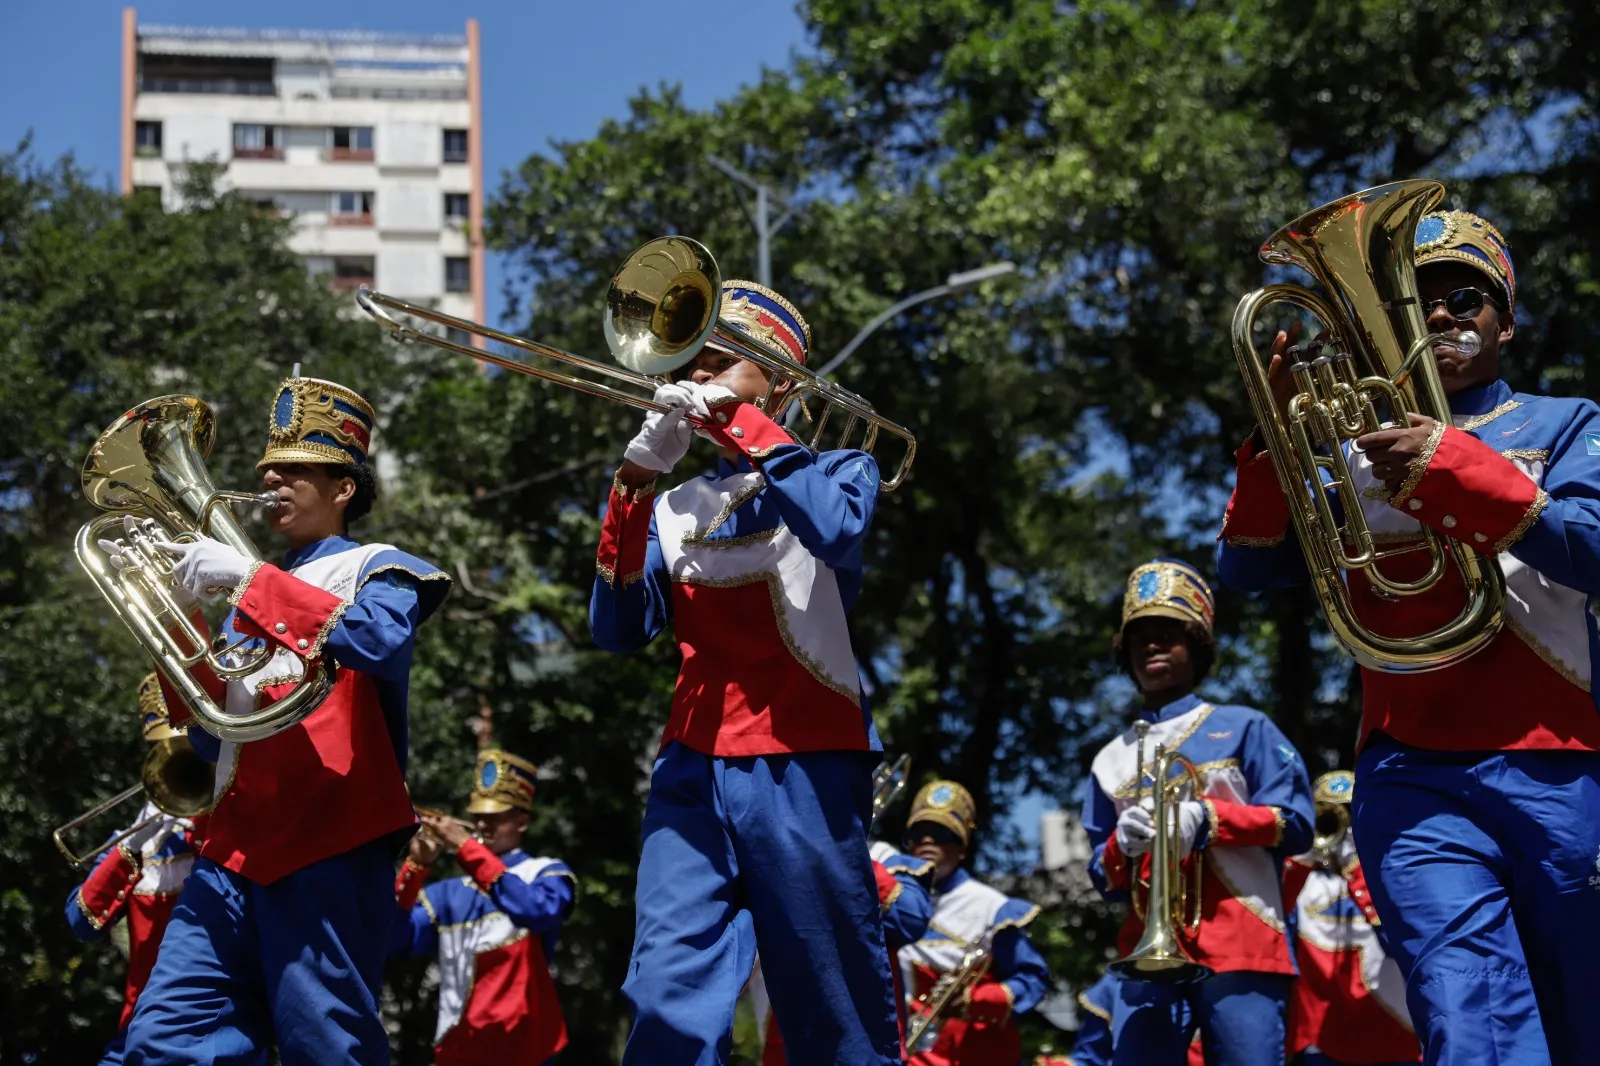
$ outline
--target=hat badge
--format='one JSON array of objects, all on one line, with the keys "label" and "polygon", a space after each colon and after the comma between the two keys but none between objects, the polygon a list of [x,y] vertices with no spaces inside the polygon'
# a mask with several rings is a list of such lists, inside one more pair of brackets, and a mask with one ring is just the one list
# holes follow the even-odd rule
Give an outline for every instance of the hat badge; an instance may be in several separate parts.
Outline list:
[{"label": "hat badge", "polygon": [[484,763],[481,769],[479,777],[480,787],[486,789],[492,788],[499,776],[498,765],[493,761]]},{"label": "hat badge", "polygon": [[951,804],[955,798],[953,789],[947,785],[942,784],[935,787],[928,795],[927,802],[933,807],[945,807]]},{"label": "hat badge", "polygon": [[1139,576],[1135,591],[1138,601],[1142,603],[1155,599],[1159,594],[1162,582],[1160,574],[1154,570],[1149,570]]}]

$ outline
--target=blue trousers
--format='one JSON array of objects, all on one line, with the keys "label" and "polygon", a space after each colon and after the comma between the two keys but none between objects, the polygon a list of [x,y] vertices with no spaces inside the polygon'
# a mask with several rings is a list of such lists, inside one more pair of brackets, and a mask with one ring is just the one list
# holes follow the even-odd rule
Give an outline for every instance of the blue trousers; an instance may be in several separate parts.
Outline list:
[{"label": "blue trousers", "polygon": [[283,1066],[385,1066],[389,1061],[389,1041],[378,1014],[378,998],[389,935],[395,920],[393,857],[387,844],[377,840],[307,867],[263,887],[205,859],[198,859],[180,894],[151,978],[141,995],[127,1031],[126,1066],[259,1066],[267,1061],[268,1048],[275,1044]]},{"label": "blue trousers", "polygon": [[1600,1008],[1595,1004],[1596,960],[1600,958],[1600,754],[1569,752],[1514,751],[1487,755],[1422,751],[1380,737],[1359,756],[1352,823],[1361,853],[1379,861],[1365,863],[1386,946],[1407,979],[1407,1004],[1430,1064],[1560,1064],[1600,1062]]},{"label": "blue trousers", "polygon": [[1290,981],[1289,975],[1251,972],[1224,972],[1192,985],[1176,987],[1143,981],[1119,980],[1113,1014],[1114,1063],[1118,1066],[1183,1066],[1196,1029],[1200,1032],[1207,1066],[1284,1066],[1286,1038],[1285,1012]]},{"label": "blue trousers", "polygon": [[98,1066],[123,1066],[125,1059],[125,1049],[127,1030],[124,1026],[107,1045],[103,1051]]},{"label": "blue trousers", "polygon": [[775,1018],[791,1063],[798,1065],[889,1066],[901,1062],[892,984],[865,830],[870,814],[871,770],[878,755],[855,751],[732,758],[707,757],[674,741],[655,763],[645,815],[637,884],[635,941],[624,991],[635,1008],[634,1025],[623,1056],[624,1066],[710,1066],[728,1061],[736,1000],[750,976],[758,947]]}]

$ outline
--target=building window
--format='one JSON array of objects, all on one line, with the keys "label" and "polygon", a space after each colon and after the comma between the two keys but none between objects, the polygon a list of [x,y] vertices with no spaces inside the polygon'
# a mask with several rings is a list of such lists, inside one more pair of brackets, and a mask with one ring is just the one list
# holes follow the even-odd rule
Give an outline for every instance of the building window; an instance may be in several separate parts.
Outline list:
[{"label": "building window", "polygon": [[447,163],[462,163],[468,161],[468,131],[460,129],[445,129],[443,133],[443,161]]},{"label": "building window", "polygon": [[335,256],[332,260],[332,286],[336,291],[349,292],[363,285],[372,286],[375,276],[375,258],[370,256]]},{"label": "building window", "polygon": [[280,127],[260,124],[234,124],[233,129],[233,156],[238,159],[282,159],[283,138]]},{"label": "building window", "polygon": [[336,225],[371,225],[375,198],[375,194],[370,192],[337,192],[332,194],[330,206],[330,223]]},{"label": "building window", "polygon": [[466,221],[470,214],[470,201],[469,194],[459,193],[444,193],[444,217],[450,221]]},{"label": "building window", "polygon": [[447,292],[471,292],[471,277],[470,260],[466,257],[446,257],[445,262],[445,288]]},{"label": "building window", "polygon": [[158,121],[137,121],[135,135],[135,153],[140,156],[160,156],[162,147],[162,123]]},{"label": "building window", "polygon": [[325,157],[335,161],[372,161],[374,157],[373,146],[373,127],[332,127],[331,132],[331,146]]}]

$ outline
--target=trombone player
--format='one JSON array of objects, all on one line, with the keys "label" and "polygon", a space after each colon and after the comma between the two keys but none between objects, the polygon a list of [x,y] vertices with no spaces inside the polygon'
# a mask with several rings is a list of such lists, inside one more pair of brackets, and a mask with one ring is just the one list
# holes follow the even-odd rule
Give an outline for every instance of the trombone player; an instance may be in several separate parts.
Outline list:
[{"label": "trombone player", "polygon": [[[1353,824],[1363,848],[1382,861],[1366,872],[1387,947],[1407,979],[1410,1011],[1429,1065],[1481,1062],[1483,1034],[1493,1032],[1501,1063],[1588,1063],[1600,1045],[1600,1014],[1592,1004],[1592,960],[1600,954],[1596,864],[1600,846],[1600,715],[1593,682],[1600,645],[1588,604],[1600,590],[1600,410],[1593,402],[1514,392],[1501,376],[1502,359],[1515,334],[1517,284],[1508,243],[1488,219],[1460,210],[1423,216],[1414,236],[1415,284],[1428,331],[1451,337],[1476,332],[1482,347],[1471,359],[1444,345],[1432,352],[1449,409],[1448,423],[1410,412],[1407,425],[1367,434],[1351,443],[1352,476],[1368,521],[1390,549],[1420,543],[1426,528],[1498,563],[1506,581],[1505,626],[1477,653],[1431,672],[1387,673],[1364,668]],[[1224,581],[1246,591],[1305,582],[1308,572],[1258,429],[1238,451],[1238,478],[1222,529],[1220,564]],[[1416,633],[1452,616],[1465,600],[1459,581],[1446,580],[1417,595],[1380,598],[1365,575],[1351,574],[1346,586],[1362,622],[1381,634]],[[1280,413],[1296,389],[1282,369],[1289,338],[1280,332],[1269,371]],[[1427,566],[1423,553],[1409,552],[1380,565],[1389,580],[1412,580]]]},{"label": "trombone player", "polygon": [[[103,938],[116,922],[127,919],[129,947],[127,977],[117,1034],[100,1059],[103,1066],[123,1063],[128,1023],[151,973],[180,890],[189,875],[204,827],[205,815],[192,819],[166,816],[148,801],[138,815],[135,829],[104,855],[83,883],[73,889],[66,902],[66,918],[74,934],[83,941]],[[143,678],[137,693],[144,740],[153,745],[185,737],[184,731],[173,727],[155,672]]]},{"label": "trombone player", "polygon": [[1211,588],[1191,565],[1174,559],[1158,559],[1135,568],[1127,581],[1120,629],[1113,643],[1117,664],[1133,678],[1141,697],[1135,726],[1106,745],[1094,758],[1082,822],[1093,848],[1088,872],[1107,900],[1135,904],[1118,938],[1123,956],[1141,939],[1152,876],[1146,873],[1157,828],[1143,802],[1149,792],[1147,743],[1180,753],[1199,769],[1205,794],[1181,799],[1166,847],[1176,846],[1183,859],[1180,877],[1189,882],[1198,863],[1200,900],[1188,899],[1187,909],[1199,915],[1191,930],[1185,916],[1174,916],[1178,948],[1215,975],[1187,987],[1124,976],[1113,984],[1113,1059],[1120,1066],[1176,1066],[1183,1063],[1196,1028],[1213,1066],[1281,1066],[1284,1060],[1285,1012],[1293,966],[1280,890],[1281,861],[1311,844],[1313,816],[1309,782],[1299,754],[1264,713],[1247,707],[1209,703],[1194,692],[1215,658]]},{"label": "trombone player", "polygon": [[[190,599],[226,594],[233,608],[223,627],[230,639],[273,652],[271,660],[245,680],[223,683],[207,668],[190,671],[216,704],[249,708],[281,698],[320,657],[337,667],[333,690],[306,719],[268,738],[235,745],[195,728],[190,739],[201,754],[218,762],[218,795],[200,857],[183,891],[151,978],[128,1027],[129,1066],[254,1061],[275,1043],[283,1065],[386,1064],[390,1047],[377,1007],[392,922],[373,919],[393,914],[394,857],[417,825],[403,777],[407,756],[407,690],[416,629],[442,601],[449,581],[436,567],[388,545],[358,543],[348,527],[367,514],[376,497],[376,480],[367,457],[376,414],[365,398],[337,383],[296,376],[283,382],[269,410],[269,443],[257,467],[275,501],[268,523],[289,545],[281,565],[251,561],[237,549],[205,535],[190,543],[156,542],[175,558],[173,577]],[[118,558],[119,543],[102,541],[107,557]]]}]

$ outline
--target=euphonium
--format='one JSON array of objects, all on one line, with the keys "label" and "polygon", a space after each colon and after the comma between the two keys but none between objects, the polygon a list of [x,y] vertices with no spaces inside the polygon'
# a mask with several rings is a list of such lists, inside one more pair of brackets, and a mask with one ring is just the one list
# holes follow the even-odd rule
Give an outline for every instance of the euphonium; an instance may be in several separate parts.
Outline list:
[{"label": "euphonium", "polygon": [[[171,395],[146,401],[116,420],[97,440],[85,462],[81,479],[87,500],[109,513],[82,525],[75,540],[76,559],[200,725],[217,738],[240,743],[266,738],[293,726],[313,712],[332,689],[335,669],[325,657],[309,661],[295,689],[266,707],[236,714],[215,703],[188,669],[203,663],[221,680],[244,678],[260,669],[274,655],[271,647],[245,653],[240,644],[213,648],[173,597],[172,559],[153,545],[157,538],[188,542],[203,534],[230,545],[252,559],[262,558],[227,506],[237,501],[270,507],[273,497],[215,489],[204,463],[214,441],[215,421],[211,407],[193,396]],[[118,541],[121,564],[115,566],[97,544],[103,538]],[[136,520],[133,533],[124,528],[127,517]]]},{"label": "euphonium", "polygon": [[[1268,239],[1259,252],[1263,262],[1301,267],[1318,279],[1326,298],[1294,285],[1271,285],[1246,295],[1237,306],[1232,326],[1234,350],[1317,595],[1335,637],[1363,667],[1397,674],[1441,669],[1483,648],[1503,625],[1505,585],[1496,560],[1424,526],[1421,534],[1431,566],[1415,581],[1396,581],[1382,575],[1376,564],[1387,557],[1419,550],[1414,544],[1383,552],[1376,547],[1343,447],[1346,442],[1389,424],[1406,425],[1406,412],[1415,412],[1450,425],[1451,415],[1432,353],[1436,346],[1450,346],[1471,357],[1482,339],[1470,331],[1453,338],[1428,332],[1418,296],[1413,261],[1414,234],[1421,217],[1444,197],[1443,184],[1419,179],[1388,184],[1346,196],[1295,219]],[[1380,635],[1358,620],[1343,572],[1361,570],[1377,595],[1389,599],[1426,592],[1440,581],[1448,564],[1458,569],[1467,598],[1458,616],[1431,632],[1405,637]],[[1289,368],[1298,389],[1284,417],[1276,405],[1265,365],[1254,345],[1253,329],[1264,308],[1284,302],[1316,315],[1329,330],[1333,352],[1296,360]],[[1326,480],[1325,491],[1309,491]]]},{"label": "euphonium", "polygon": [[[141,782],[99,804],[55,830],[53,840],[61,854],[75,867],[85,866],[122,841],[164,817],[193,818],[210,810],[214,803],[215,766],[195,752],[186,737],[179,736],[155,742],[142,767]],[[67,839],[70,832],[141,793],[160,812],[113,836],[93,851],[80,856],[73,851]]]},{"label": "euphonium", "polygon": [[906,1039],[906,1050],[913,1055],[931,1050],[937,1042],[941,1029],[955,1008],[966,1001],[968,991],[986,975],[992,963],[990,944],[992,933],[987,933],[965,951],[959,966],[938,978],[928,992],[917,998],[921,1011],[911,1020]]},{"label": "euphonium", "polygon": [[[1192,936],[1200,926],[1203,853],[1195,853],[1191,869],[1193,888],[1185,883],[1181,865],[1178,810],[1183,783],[1189,783],[1194,797],[1200,796],[1204,784],[1192,762],[1176,751],[1168,751],[1158,743],[1152,759],[1152,820],[1155,827],[1143,936],[1128,955],[1112,963],[1109,967],[1126,978],[1169,984],[1185,984],[1211,977],[1212,969],[1191,959],[1178,938],[1180,928]],[[1142,792],[1144,731],[1140,729],[1136,788]],[[1174,767],[1180,767],[1185,778],[1174,777]]]}]

